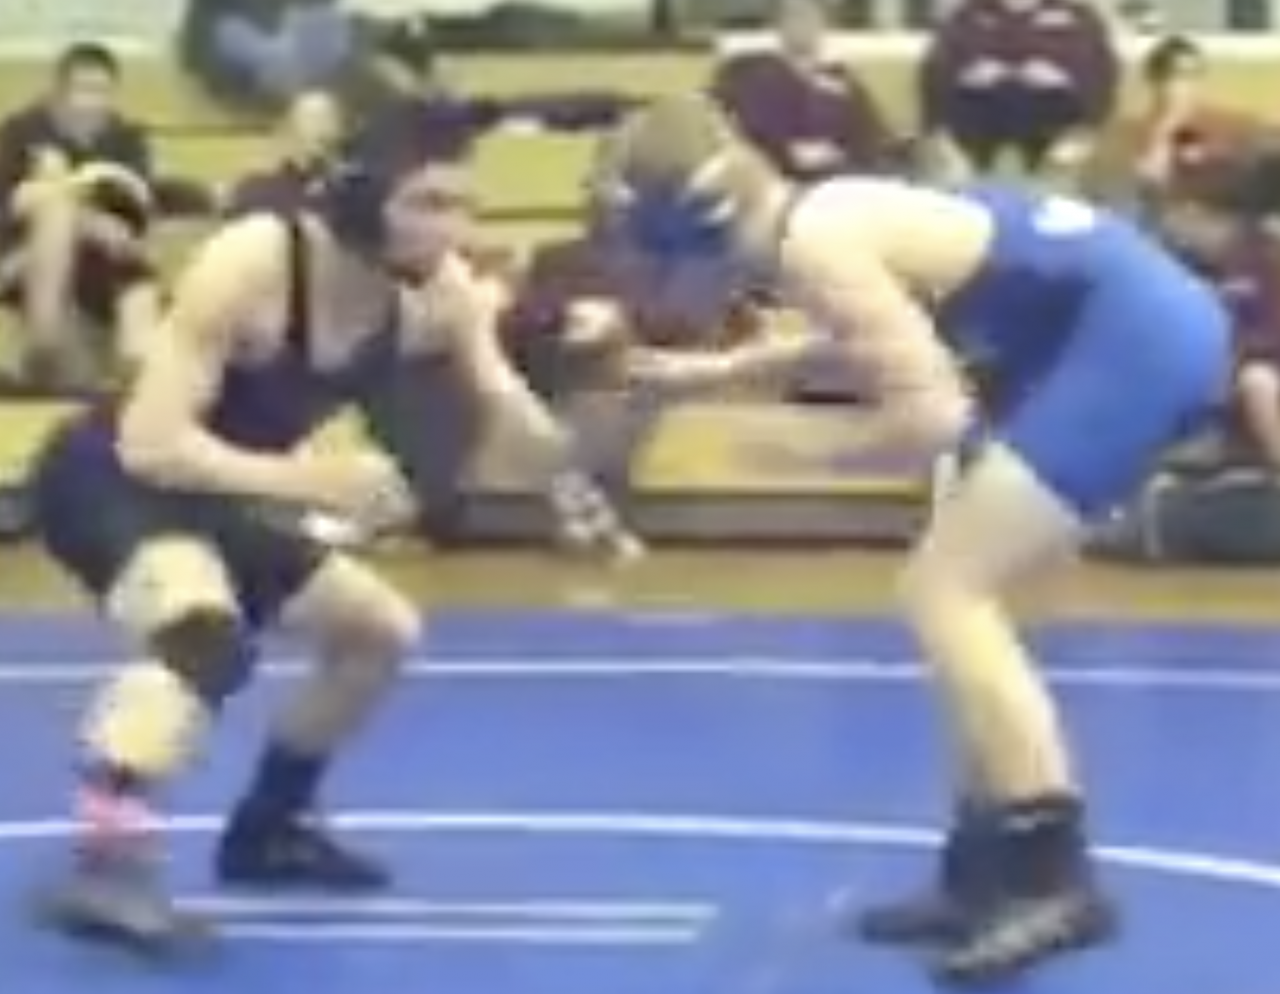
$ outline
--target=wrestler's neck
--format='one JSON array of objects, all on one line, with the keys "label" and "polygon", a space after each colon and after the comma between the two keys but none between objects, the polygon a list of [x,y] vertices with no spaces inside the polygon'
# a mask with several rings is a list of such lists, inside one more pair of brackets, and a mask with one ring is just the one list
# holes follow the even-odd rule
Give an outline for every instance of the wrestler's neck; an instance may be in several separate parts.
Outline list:
[{"label": "wrestler's neck", "polygon": [[396,278],[381,261],[366,253],[355,251],[326,235],[317,246],[317,269],[325,298],[349,307],[363,301],[376,303],[382,301],[395,292]]}]

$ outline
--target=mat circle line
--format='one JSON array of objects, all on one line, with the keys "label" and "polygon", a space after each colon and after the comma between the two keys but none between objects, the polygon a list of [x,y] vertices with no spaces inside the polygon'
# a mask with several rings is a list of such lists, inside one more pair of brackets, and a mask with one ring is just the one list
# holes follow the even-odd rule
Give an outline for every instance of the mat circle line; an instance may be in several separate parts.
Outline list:
[{"label": "mat circle line", "polygon": [[[336,812],[326,820],[336,827],[371,834],[443,834],[624,837],[679,840],[698,840],[744,844],[780,844],[801,847],[852,847],[919,850],[935,848],[941,839],[938,830],[914,825],[855,821],[846,822],[617,811],[440,812],[408,809],[373,809]],[[1169,876],[1280,891],[1280,866],[1227,856],[1134,845],[1095,847],[1098,858],[1113,865]],[[69,819],[0,820],[0,846],[67,837],[77,832],[77,822]],[[225,819],[210,815],[187,815],[167,819],[162,830],[177,835],[206,835],[217,831]]]}]

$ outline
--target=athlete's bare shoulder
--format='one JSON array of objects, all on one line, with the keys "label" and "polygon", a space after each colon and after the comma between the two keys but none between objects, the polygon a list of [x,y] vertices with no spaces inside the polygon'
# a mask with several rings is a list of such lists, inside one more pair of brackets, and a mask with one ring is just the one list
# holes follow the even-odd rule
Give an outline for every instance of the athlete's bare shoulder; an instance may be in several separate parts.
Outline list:
[{"label": "athlete's bare shoulder", "polygon": [[171,324],[197,333],[229,335],[275,323],[270,319],[280,312],[281,302],[288,298],[291,275],[287,229],[277,218],[261,215],[248,217],[225,225],[209,236],[193,253],[177,280],[170,310]]},{"label": "athlete's bare shoulder", "polygon": [[912,291],[927,296],[947,289],[967,277],[985,253],[991,234],[991,220],[981,206],[951,191],[888,178],[864,177],[841,177],[824,183],[801,195],[787,229],[783,252],[797,260],[819,256],[850,259],[850,265],[873,264],[900,280]]}]

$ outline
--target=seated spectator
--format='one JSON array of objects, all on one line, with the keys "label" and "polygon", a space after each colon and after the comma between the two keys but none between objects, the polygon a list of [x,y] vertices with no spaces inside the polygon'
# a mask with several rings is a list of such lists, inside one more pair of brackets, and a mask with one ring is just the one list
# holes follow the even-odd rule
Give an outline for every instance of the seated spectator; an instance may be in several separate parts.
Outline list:
[{"label": "seated spectator", "polygon": [[921,65],[919,84],[924,127],[929,133],[944,134],[958,146],[978,172],[990,172],[1007,150],[1017,153],[1029,174],[1047,167],[1078,169],[1097,133],[1109,120],[1119,92],[1120,62],[1111,39],[1109,26],[1087,0],[960,0],[941,21]]},{"label": "seated spectator", "polygon": [[610,127],[640,101],[608,89],[586,89],[505,97],[475,96],[461,92],[448,80],[436,52],[428,15],[389,21],[371,21],[364,24],[362,48],[365,54],[344,78],[340,87],[344,109],[351,119],[377,111],[380,106],[408,99],[420,101],[425,111],[443,129],[457,128],[470,132],[474,141],[500,126],[522,126],[564,132],[596,130]]},{"label": "seated spectator", "polygon": [[304,209],[312,200],[330,167],[344,132],[344,121],[335,98],[325,91],[316,90],[303,92],[292,100],[283,121],[281,147],[277,160],[265,169],[253,172],[237,183],[228,195],[224,211],[230,217],[258,211],[273,211],[288,214]]},{"label": "seated spectator", "polygon": [[1239,353],[1234,410],[1236,435],[1257,458],[1273,470],[1280,471],[1280,252],[1273,238],[1261,230],[1254,230],[1236,246],[1237,259],[1231,260],[1231,266],[1239,275],[1226,287],[1238,317]]},{"label": "seated spectator", "polygon": [[354,23],[336,0],[191,0],[182,29],[183,63],[219,98],[242,109],[275,113],[301,91],[331,86],[360,55]]},{"label": "seated spectator", "polygon": [[827,13],[822,0],[779,0],[776,24],[777,50],[732,56],[718,68],[710,88],[714,97],[750,139],[782,172],[798,180],[813,180],[850,170],[865,171],[891,167],[894,142],[877,101],[857,74],[848,65],[834,58],[829,43]]},{"label": "seated spectator", "polygon": [[443,87],[438,70],[438,58],[428,14],[388,21],[371,19],[360,22],[364,56],[350,66],[340,85],[344,106],[352,117],[373,112],[380,106],[407,97],[427,97]]},{"label": "seated spectator", "polygon": [[1166,240],[1198,271],[1217,287],[1235,322],[1238,362],[1235,393],[1225,428],[1226,456],[1280,469],[1280,246],[1264,226],[1264,191],[1251,190],[1255,172],[1251,155],[1239,151],[1235,158],[1218,160],[1216,170],[1206,170],[1204,165],[1186,173],[1176,196],[1163,199],[1154,215]]},{"label": "seated spectator", "polygon": [[766,313],[746,288],[732,281],[726,271],[674,272],[634,252],[614,236],[604,212],[591,212],[598,222],[577,237],[539,247],[514,290],[505,320],[504,337],[515,362],[537,391],[550,398],[580,430],[583,453],[603,480],[624,488],[633,448],[647,435],[662,399],[619,392],[624,351],[633,344],[672,346],[735,342],[762,331]]},{"label": "seated spectator", "polygon": [[[57,64],[48,95],[6,120],[0,128],[0,225],[4,248],[0,271],[0,287],[6,301],[20,309],[25,331],[20,349],[27,378],[44,387],[79,387],[100,373],[104,358],[128,358],[144,347],[158,315],[159,294],[146,239],[153,213],[153,178],[149,145],[142,129],[116,108],[120,66],[112,53],[99,45],[85,44],[68,49]],[[79,332],[78,318],[107,333],[96,340]]]},{"label": "seated spectator", "polygon": [[1096,156],[1086,172],[1086,186],[1091,194],[1109,202],[1154,207],[1160,199],[1178,195],[1178,189],[1189,177],[1201,175],[1218,160],[1228,159],[1263,129],[1263,123],[1247,114],[1211,104],[1205,97],[1206,60],[1202,49],[1191,39],[1175,36],[1159,40],[1145,57],[1141,69],[1141,93],[1137,114],[1117,123],[1096,150]]}]

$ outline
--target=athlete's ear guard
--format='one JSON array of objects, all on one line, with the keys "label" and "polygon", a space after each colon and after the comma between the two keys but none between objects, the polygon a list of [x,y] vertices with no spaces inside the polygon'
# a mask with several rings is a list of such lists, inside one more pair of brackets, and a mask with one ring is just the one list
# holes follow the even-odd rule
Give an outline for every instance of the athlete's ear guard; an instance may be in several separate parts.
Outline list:
[{"label": "athlete's ear guard", "polygon": [[720,181],[726,165],[722,157],[716,157],[697,172],[681,190],[655,186],[647,189],[640,183],[616,176],[604,180],[596,189],[603,207],[619,220],[624,236],[646,252],[669,258],[693,258],[719,255],[730,248],[731,227],[737,212],[731,194]]},{"label": "athlete's ear guard", "polygon": [[728,177],[733,167],[733,153],[725,148],[713,153],[681,179],[679,175],[653,174],[652,167],[628,157],[626,140],[604,140],[589,179],[589,194],[597,209],[616,222],[623,236],[638,247],[657,256],[682,258],[716,256],[728,249],[736,207]]},{"label": "athlete's ear guard", "polygon": [[321,194],[322,213],[339,239],[362,250],[375,251],[383,241],[383,205],[386,191],[382,179],[366,166],[354,159],[348,158],[339,161],[328,171]]}]

